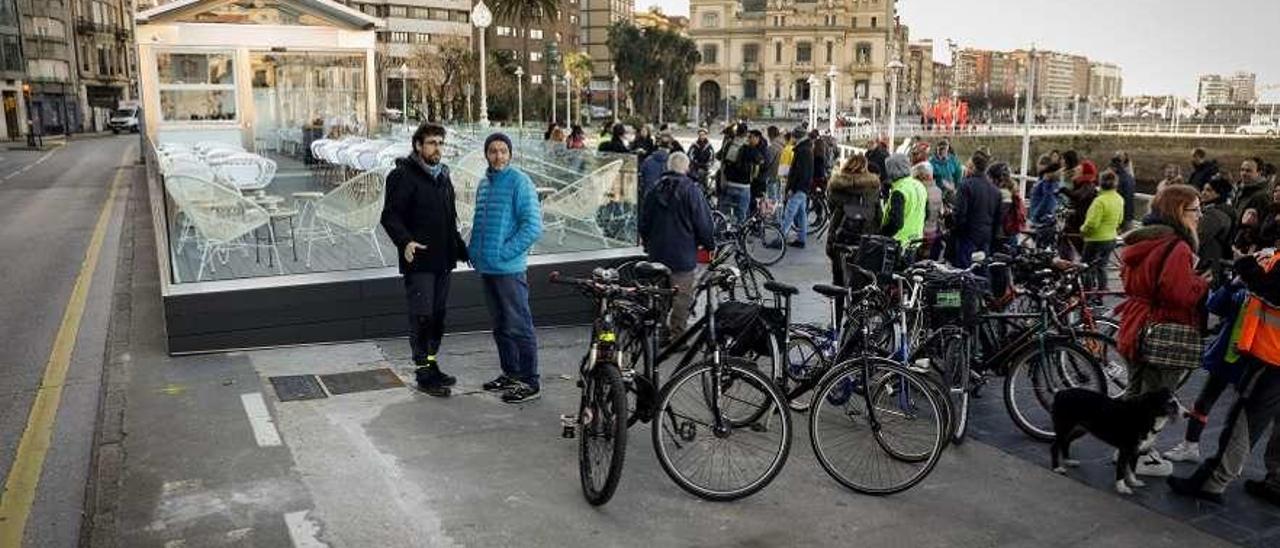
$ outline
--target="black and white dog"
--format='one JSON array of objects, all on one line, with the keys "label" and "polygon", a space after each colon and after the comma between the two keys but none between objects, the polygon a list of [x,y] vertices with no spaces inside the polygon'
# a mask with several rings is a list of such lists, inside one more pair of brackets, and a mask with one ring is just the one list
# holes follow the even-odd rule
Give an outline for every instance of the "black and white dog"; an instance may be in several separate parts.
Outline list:
[{"label": "black and white dog", "polygon": [[1079,461],[1069,459],[1069,448],[1072,441],[1088,433],[1117,448],[1120,454],[1116,462],[1115,490],[1121,494],[1132,494],[1132,488],[1145,486],[1144,482],[1137,479],[1134,472],[1142,446],[1150,444],[1156,428],[1176,419],[1181,408],[1170,389],[1163,389],[1129,399],[1111,399],[1107,395],[1086,389],[1072,388],[1055,393],[1052,412],[1056,440],[1050,445],[1052,468],[1056,473],[1066,473],[1062,465],[1077,466]]}]

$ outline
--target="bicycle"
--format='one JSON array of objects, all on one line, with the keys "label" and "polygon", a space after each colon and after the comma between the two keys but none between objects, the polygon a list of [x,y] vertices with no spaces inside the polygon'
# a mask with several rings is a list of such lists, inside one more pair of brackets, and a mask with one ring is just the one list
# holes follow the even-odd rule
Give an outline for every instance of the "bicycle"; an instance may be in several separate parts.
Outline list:
[{"label": "bicycle", "polygon": [[[706,314],[696,324],[661,351],[657,350],[658,319],[666,314],[658,300],[671,294],[622,288],[604,272],[594,280],[565,278],[556,274],[552,282],[576,285],[596,299],[646,294],[644,302],[611,307],[601,302],[598,317],[612,311],[623,320],[614,330],[594,329],[586,363],[601,359],[600,347],[619,350],[603,354],[619,366],[619,379],[632,401],[619,406],[616,382],[609,396],[613,439],[619,439],[617,432],[636,422],[653,422],[652,433],[655,451],[665,472],[683,489],[706,500],[727,501],[749,496],[768,485],[782,469],[790,450],[791,418],[775,385],[751,364],[727,355],[716,327],[717,288],[733,285],[737,269],[723,267],[700,283],[710,296],[705,300]],[[659,385],[658,365],[682,350],[685,354],[666,383]],[[596,404],[576,419],[576,428],[585,432],[588,424],[594,425],[598,399]],[[662,279],[666,267],[636,266],[637,276]],[[705,453],[717,456],[715,463],[695,450],[711,445]],[[588,496],[588,502],[601,505],[609,498]],[[584,374],[584,394],[590,394]],[[733,468],[727,475],[720,465]],[[776,418],[778,428],[769,426]],[[694,362],[701,355],[709,358]]]}]

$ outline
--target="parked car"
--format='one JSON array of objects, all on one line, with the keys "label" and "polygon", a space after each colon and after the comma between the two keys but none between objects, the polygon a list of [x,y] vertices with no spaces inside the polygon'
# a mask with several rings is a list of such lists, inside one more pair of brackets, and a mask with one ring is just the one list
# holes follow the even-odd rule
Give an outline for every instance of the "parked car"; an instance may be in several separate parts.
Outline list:
[{"label": "parked car", "polygon": [[109,120],[108,124],[114,135],[124,131],[135,133],[139,132],[139,110],[137,107],[119,108],[114,112]]},{"label": "parked car", "polygon": [[612,117],[612,113],[611,109],[605,107],[594,105],[590,105],[590,117],[593,119],[600,119]]},{"label": "parked car", "polygon": [[1260,123],[1256,122],[1247,125],[1243,125],[1236,128],[1236,133],[1244,135],[1259,135],[1274,136],[1278,134],[1278,129],[1276,123]]}]

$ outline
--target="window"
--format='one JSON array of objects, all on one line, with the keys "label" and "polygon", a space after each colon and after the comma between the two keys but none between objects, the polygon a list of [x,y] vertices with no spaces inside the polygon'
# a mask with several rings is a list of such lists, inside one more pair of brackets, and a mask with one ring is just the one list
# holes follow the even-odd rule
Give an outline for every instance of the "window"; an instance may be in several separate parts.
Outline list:
[{"label": "window", "polygon": [[833,63],[833,55],[834,43],[829,41],[825,43],[826,49],[826,63],[829,64]]},{"label": "window", "polygon": [[65,38],[65,26],[61,20],[45,17],[25,17],[24,22],[27,28],[31,29],[34,35],[42,37],[53,38]]},{"label": "window", "polygon": [[543,74],[534,74],[530,76],[530,83],[532,84],[539,85],[543,83]]},{"label": "window", "polygon": [[40,59],[38,60],[28,60],[27,65],[28,77],[33,80],[44,80],[67,81],[70,74],[69,65],[66,61],[47,59]]},{"label": "window", "polygon": [[426,19],[430,18],[430,9],[423,7],[410,7],[410,13],[411,17],[418,19]]},{"label": "window", "polygon": [[555,35],[555,41],[558,43],[562,42],[562,35],[560,32],[556,32]]},{"label": "window", "polygon": [[871,16],[871,25],[870,23],[871,28],[877,28],[878,21],[877,17],[873,16],[872,18]]},{"label": "window", "polygon": [[704,28],[719,28],[719,14],[715,12],[707,12],[702,15],[701,20],[701,26]]},{"label": "window", "polygon": [[718,47],[714,44],[706,44],[701,47],[702,64],[718,64]]},{"label": "window", "polygon": [[236,115],[235,100],[234,63],[232,53],[200,53],[160,52],[156,56],[161,108],[161,119],[165,121],[201,121],[234,120]]},{"label": "window", "polygon": [[378,16],[378,6],[366,4],[362,6],[362,11],[367,15],[374,16]]},{"label": "window", "polygon": [[430,34],[424,33],[413,33],[413,37],[414,43],[421,44],[426,44],[430,42]]},{"label": "window", "polygon": [[856,46],[856,55],[855,60],[857,64],[861,65],[870,64],[872,59],[872,44],[868,42],[859,42]]},{"label": "window", "polygon": [[407,7],[400,5],[389,5],[388,8],[388,16],[391,17],[402,17],[402,18],[407,16]]},{"label": "window", "polygon": [[578,16],[576,15],[570,15],[570,24],[575,25],[579,24],[578,23]]},{"label": "window", "polygon": [[775,63],[782,63],[782,42],[775,42]]},{"label": "window", "polygon": [[513,36],[513,29],[509,27],[502,26],[498,26],[496,29],[497,36],[506,37]]},{"label": "window", "polygon": [[851,27],[856,29],[858,26],[858,19],[856,16],[852,18],[852,22]]},{"label": "window", "polygon": [[110,63],[110,59],[105,46],[100,44],[97,48],[98,74],[105,75],[111,74]]},{"label": "window", "polygon": [[812,44],[809,42],[801,42],[797,44],[796,53],[796,62],[806,64],[812,62]]},{"label": "window", "polygon": [[776,80],[774,81],[773,96],[774,99],[781,99],[780,86],[780,81]]},{"label": "window", "polygon": [[530,51],[529,56],[530,54],[530,61],[535,62],[541,62],[543,58],[543,53],[536,51]]},{"label": "window", "polygon": [[759,49],[759,44],[744,44],[742,50],[742,61],[745,63],[758,63]]},{"label": "window", "polygon": [[9,71],[22,71],[24,65],[18,36],[14,35],[4,35],[0,37],[0,55],[2,55],[2,60],[0,60],[0,68]]},{"label": "window", "polygon": [[542,29],[531,29],[529,37],[532,39],[539,40],[543,39],[544,33]]},{"label": "window", "polygon": [[450,13],[450,20],[454,22],[469,23],[469,12],[463,11],[454,11]]},{"label": "window", "polygon": [[747,100],[753,100],[757,99],[758,89],[758,82],[753,79],[744,80],[743,89],[743,98]]},{"label": "window", "polygon": [[408,35],[409,33],[401,31],[390,32],[390,41],[394,43],[408,43]]}]

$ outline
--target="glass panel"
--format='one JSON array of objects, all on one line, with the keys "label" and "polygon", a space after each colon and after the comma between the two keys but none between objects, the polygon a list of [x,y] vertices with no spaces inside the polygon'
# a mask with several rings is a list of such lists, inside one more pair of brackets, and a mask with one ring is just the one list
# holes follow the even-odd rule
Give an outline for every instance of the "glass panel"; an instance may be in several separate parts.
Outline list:
[{"label": "glass panel", "polygon": [[190,121],[235,120],[235,105],[234,90],[195,90],[169,89],[160,91],[161,111],[162,119],[166,121]]},{"label": "glass panel", "polygon": [[161,84],[234,84],[233,58],[230,53],[162,53],[157,54],[157,70]]}]

